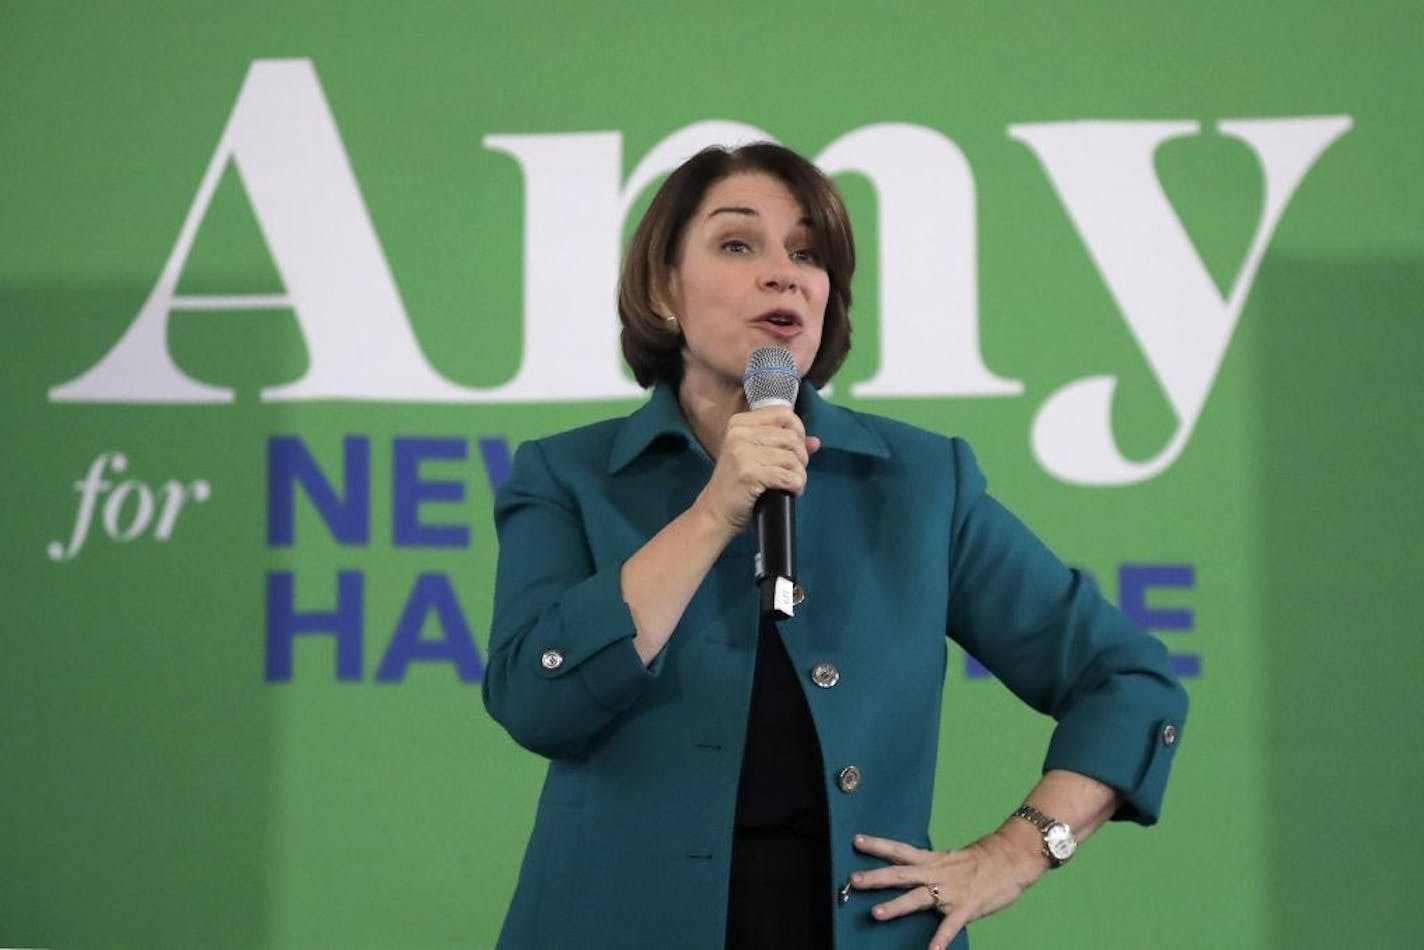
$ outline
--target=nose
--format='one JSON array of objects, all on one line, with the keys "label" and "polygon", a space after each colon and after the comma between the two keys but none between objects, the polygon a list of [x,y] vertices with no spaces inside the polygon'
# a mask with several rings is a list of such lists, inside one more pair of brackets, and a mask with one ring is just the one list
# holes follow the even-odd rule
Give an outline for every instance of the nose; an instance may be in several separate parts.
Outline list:
[{"label": "nose", "polygon": [[764,288],[778,292],[786,292],[796,289],[797,281],[794,263],[788,254],[780,253],[768,260],[765,271],[762,277],[762,284]]}]

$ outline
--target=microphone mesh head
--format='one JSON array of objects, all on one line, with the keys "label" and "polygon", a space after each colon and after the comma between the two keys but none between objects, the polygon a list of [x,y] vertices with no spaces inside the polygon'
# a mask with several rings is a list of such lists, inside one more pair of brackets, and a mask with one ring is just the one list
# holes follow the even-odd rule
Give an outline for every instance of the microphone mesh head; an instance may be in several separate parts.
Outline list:
[{"label": "microphone mesh head", "polygon": [[744,391],[750,409],[757,409],[772,405],[794,405],[799,388],[800,379],[791,353],[783,347],[759,347],[749,355],[744,380]]}]

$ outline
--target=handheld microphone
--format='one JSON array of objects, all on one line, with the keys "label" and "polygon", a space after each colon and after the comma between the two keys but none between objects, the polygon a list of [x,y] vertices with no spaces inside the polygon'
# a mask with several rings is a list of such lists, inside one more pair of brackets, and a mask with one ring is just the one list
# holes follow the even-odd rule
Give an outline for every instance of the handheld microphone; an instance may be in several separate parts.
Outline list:
[{"label": "handheld microphone", "polygon": [[[794,615],[796,570],[795,524],[795,497],[784,490],[768,489],[760,497],[754,507],[756,542],[754,566],[756,582],[759,588],[762,613],[786,619]],[[744,376],[744,389],[748,405],[753,410],[771,406],[794,406],[800,382],[791,352],[781,347],[760,347],[750,354]]]}]

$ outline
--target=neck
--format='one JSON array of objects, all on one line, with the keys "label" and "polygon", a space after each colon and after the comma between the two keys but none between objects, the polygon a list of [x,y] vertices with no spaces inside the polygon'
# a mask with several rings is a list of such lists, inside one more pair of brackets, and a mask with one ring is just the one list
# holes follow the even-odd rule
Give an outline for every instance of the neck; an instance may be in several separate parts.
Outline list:
[{"label": "neck", "polygon": [[685,373],[678,390],[678,400],[683,414],[696,438],[710,457],[715,459],[718,455],[728,422],[732,415],[747,410],[745,396],[739,380],[720,384],[710,384],[703,380],[700,386],[691,373]]}]

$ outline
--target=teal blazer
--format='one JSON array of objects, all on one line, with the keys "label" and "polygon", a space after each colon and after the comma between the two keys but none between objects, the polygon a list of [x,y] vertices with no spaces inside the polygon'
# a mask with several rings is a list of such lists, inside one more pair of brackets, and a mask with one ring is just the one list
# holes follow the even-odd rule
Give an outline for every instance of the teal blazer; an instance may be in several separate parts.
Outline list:
[{"label": "teal blazer", "polygon": [[[671,387],[661,385],[633,415],[522,444],[495,503],[500,547],[489,660],[483,685],[486,707],[519,744],[551,760],[500,947],[723,948],[732,830],[758,631],[750,531],[731,544],[709,572],[662,653],[646,668],[631,645],[635,627],[620,593],[620,565],[691,503],[711,475],[713,463],[689,431]],[[799,579],[807,598],[778,628],[801,681],[820,740],[829,810],[836,948],[923,948],[938,923],[937,913],[875,923],[868,912],[885,894],[840,891],[849,874],[880,863],[853,850],[852,834],[862,832],[927,846],[949,635],[1032,707],[1058,720],[1043,765],[1092,776],[1122,792],[1121,818],[1155,822],[1188,703],[1160,643],[1137,629],[992,497],[967,443],[827,403],[806,385],[796,406],[808,433],[822,438],[797,508]],[[833,687],[817,687],[810,671],[828,661],[841,674]],[[846,792],[837,776],[851,765],[861,780]]]}]

